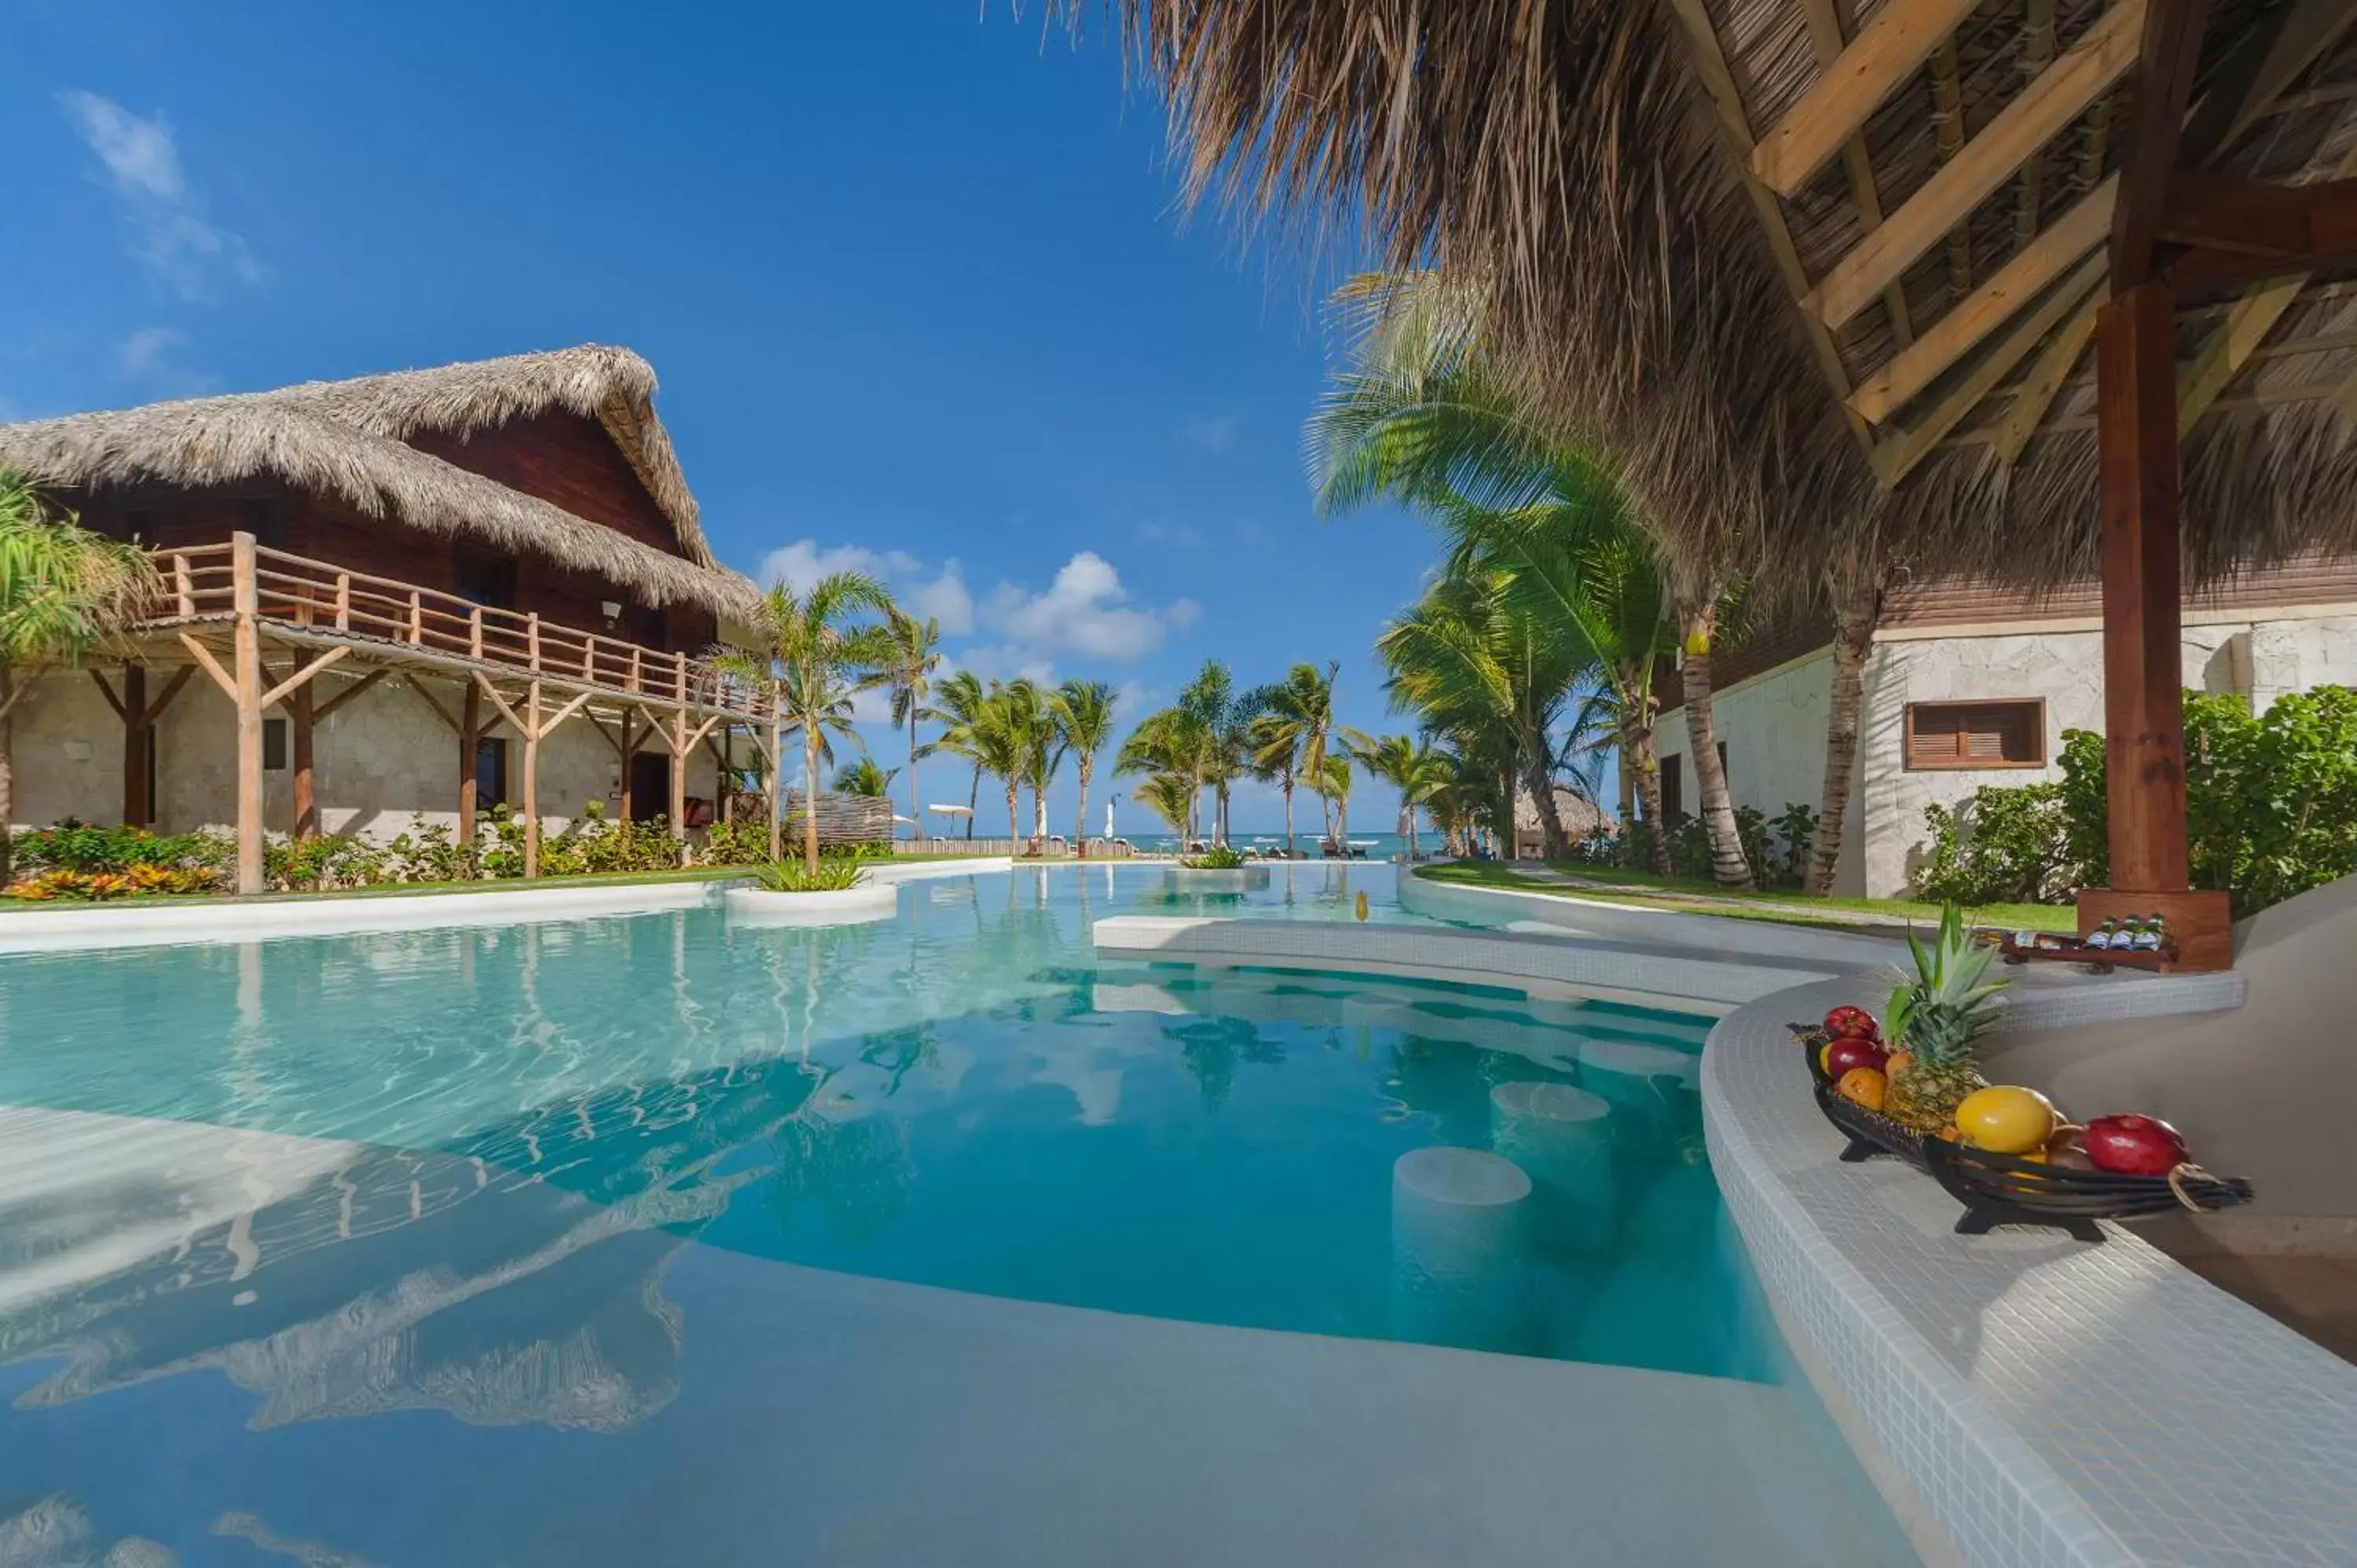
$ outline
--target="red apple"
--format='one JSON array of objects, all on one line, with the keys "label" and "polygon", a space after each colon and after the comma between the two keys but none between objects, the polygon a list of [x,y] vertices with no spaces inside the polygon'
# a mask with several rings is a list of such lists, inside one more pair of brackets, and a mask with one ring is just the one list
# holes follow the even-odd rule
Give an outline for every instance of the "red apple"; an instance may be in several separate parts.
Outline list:
[{"label": "red apple", "polygon": [[1852,1069],[1864,1068],[1881,1072],[1887,1069],[1888,1053],[1872,1039],[1854,1037],[1837,1037],[1824,1047],[1824,1061],[1828,1076],[1836,1080]]},{"label": "red apple", "polygon": [[2083,1142],[2086,1155],[2096,1169],[2112,1174],[2162,1177],[2190,1156],[2187,1144],[2176,1130],[2165,1122],[2139,1114],[2122,1114],[2096,1118],[2087,1123]]},{"label": "red apple", "polygon": [[1824,1026],[1828,1034],[1838,1039],[1877,1040],[1880,1036],[1880,1027],[1871,1014],[1857,1006],[1845,1004],[1835,1007],[1826,1015]]}]

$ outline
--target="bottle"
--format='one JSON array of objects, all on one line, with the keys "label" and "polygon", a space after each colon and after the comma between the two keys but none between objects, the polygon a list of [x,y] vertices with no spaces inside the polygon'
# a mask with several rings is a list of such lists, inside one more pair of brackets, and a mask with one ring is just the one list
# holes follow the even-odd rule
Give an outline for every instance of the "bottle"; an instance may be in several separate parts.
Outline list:
[{"label": "bottle", "polygon": [[2158,952],[2165,939],[2164,918],[2160,912],[2155,912],[2136,937],[2135,947],[2139,951]]},{"label": "bottle", "polygon": [[2085,940],[2085,947],[2096,950],[2108,950],[2113,944],[2115,933],[2119,922],[2115,918],[2106,918]]}]

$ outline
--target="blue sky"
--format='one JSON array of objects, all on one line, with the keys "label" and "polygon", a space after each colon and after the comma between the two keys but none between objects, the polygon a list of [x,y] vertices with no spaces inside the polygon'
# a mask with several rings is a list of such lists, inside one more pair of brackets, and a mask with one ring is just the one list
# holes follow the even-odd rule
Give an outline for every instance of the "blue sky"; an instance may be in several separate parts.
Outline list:
[{"label": "blue sky", "polygon": [[[1122,686],[1133,717],[1217,656],[1251,684],[1300,660],[1341,660],[1343,720],[1389,729],[1369,649],[1381,620],[1412,597],[1435,549],[1420,524],[1392,511],[1330,523],[1312,515],[1298,436],[1329,363],[1319,299],[1352,262],[1249,250],[1217,216],[1180,213],[1157,103],[1125,92],[1117,56],[973,0],[655,11],[606,4],[197,6],[90,0],[8,0],[16,111],[0,123],[12,207],[0,246],[0,418],[20,418],[599,340],[630,345],[658,368],[662,405],[718,553],[747,572],[859,560],[942,616],[952,654],[983,672],[1099,676]],[[1362,785],[1353,825],[1388,829],[1394,802]],[[1275,826],[1273,794],[1238,804],[1242,829]],[[1154,825],[1125,800],[1125,832]]]}]

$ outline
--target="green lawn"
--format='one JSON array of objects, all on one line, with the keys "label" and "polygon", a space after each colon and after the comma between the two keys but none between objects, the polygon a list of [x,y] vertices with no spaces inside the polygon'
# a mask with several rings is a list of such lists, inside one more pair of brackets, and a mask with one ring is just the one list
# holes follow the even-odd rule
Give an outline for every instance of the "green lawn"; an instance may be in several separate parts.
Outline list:
[{"label": "green lawn", "polygon": [[[1726,891],[1707,883],[1658,877],[1649,873],[1570,862],[1549,863],[1547,870],[1574,881],[1544,879],[1503,864],[1461,863],[1422,868],[1418,874],[1438,882],[1515,889],[1572,898],[1590,898],[1667,909],[1809,925],[1878,929],[1877,922],[1845,919],[1844,915],[1862,914],[1934,926],[1942,914],[1939,906],[1910,900],[1812,897],[1797,892]],[[2076,912],[2071,906],[2010,903],[1967,908],[1966,919],[1973,924],[2062,933],[2076,932]]]}]

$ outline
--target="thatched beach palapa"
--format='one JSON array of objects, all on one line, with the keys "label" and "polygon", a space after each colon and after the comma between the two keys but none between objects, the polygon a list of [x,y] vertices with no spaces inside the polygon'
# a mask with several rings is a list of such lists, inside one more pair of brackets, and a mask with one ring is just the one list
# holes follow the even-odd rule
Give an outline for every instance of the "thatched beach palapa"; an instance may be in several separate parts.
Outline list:
[{"label": "thatched beach palapa", "polygon": [[[530,553],[628,586],[652,607],[687,603],[740,621],[759,614],[759,593],[750,581],[715,562],[666,432],[653,411],[654,371],[629,349],[593,345],[460,364],[0,425],[0,467],[15,468],[48,484],[83,487],[164,483],[196,489],[266,477],[335,496],[369,518],[391,518],[431,534],[478,539],[510,553]],[[677,534],[683,559],[405,444],[422,430],[464,435],[551,409],[596,420],[609,434]]]},{"label": "thatched beach palapa", "polygon": [[[2185,890],[2179,585],[2309,553],[2357,549],[2357,5],[2340,0],[1110,0],[1139,64],[1166,88],[1190,197],[1218,194],[1246,210],[1363,223],[1394,272],[1437,266],[1486,290],[1495,349],[1548,417],[1612,450],[1633,499],[1682,554],[1754,572],[1771,592],[1877,557],[1915,569],[2061,584],[2103,566],[2113,874],[2120,889],[2169,895],[2169,927],[2229,955],[2222,911]],[[1060,0],[1075,27],[1093,6]]]}]

